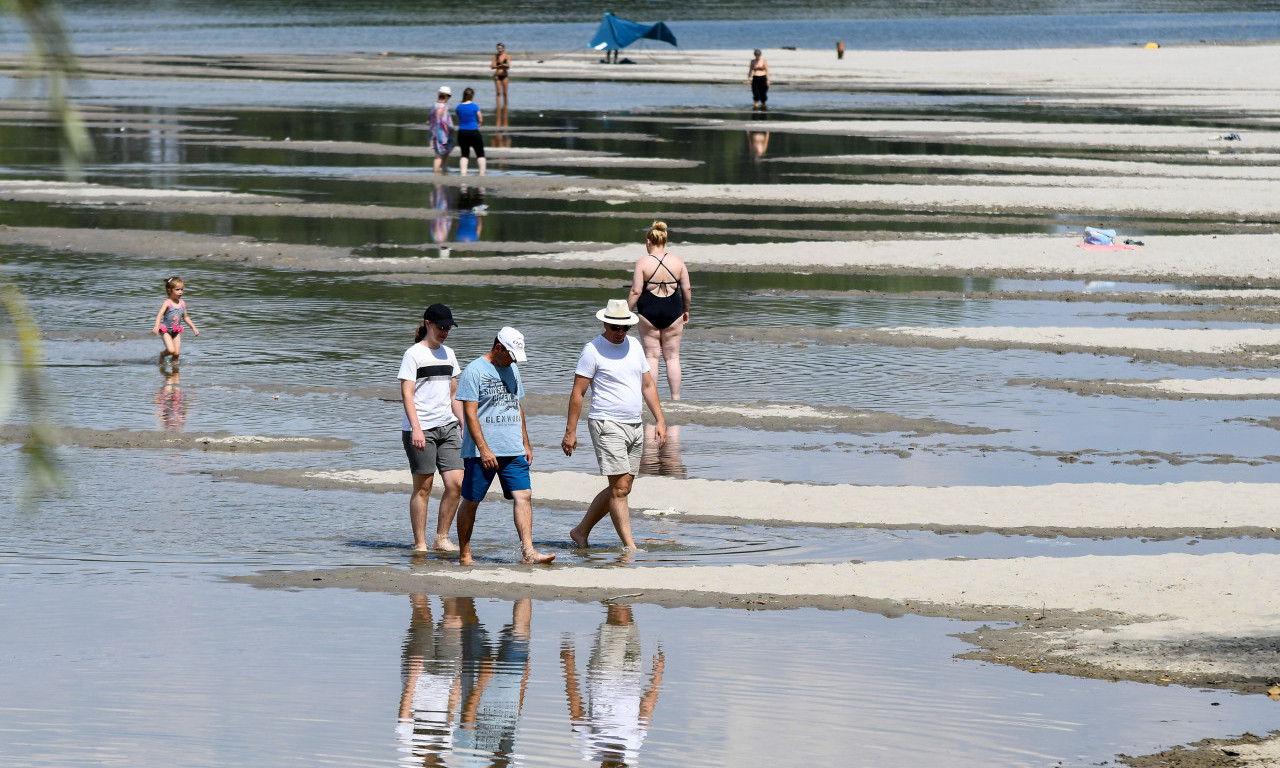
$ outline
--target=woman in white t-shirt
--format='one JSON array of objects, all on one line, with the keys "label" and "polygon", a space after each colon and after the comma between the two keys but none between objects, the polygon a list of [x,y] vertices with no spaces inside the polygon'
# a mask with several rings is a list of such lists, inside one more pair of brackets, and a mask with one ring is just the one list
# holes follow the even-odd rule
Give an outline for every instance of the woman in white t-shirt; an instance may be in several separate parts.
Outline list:
[{"label": "woman in white t-shirt", "polygon": [[463,476],[461,421],[462,405],[454,398],[460,368],[453,350],[443,343],[455,323],[449,307],[437,302],[426,309],[416,335],[416,343],[404,353],[399,373],[404,413],[402,424],[402,440],[412,475],[413,489],[410,502],[410,515],[415,552],[427,552],[426,527],[430,494],[434,474],[438,469],[444,482],[444,488],[439,507],[436,536],[430,548],[443,551],[457,551],[448,534],[458,507]]}]

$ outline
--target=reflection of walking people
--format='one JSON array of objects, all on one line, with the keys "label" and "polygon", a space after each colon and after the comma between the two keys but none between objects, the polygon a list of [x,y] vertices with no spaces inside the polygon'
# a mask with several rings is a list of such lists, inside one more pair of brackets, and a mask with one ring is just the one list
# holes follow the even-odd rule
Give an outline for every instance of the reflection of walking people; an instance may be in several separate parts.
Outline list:
[{"label": "reflection of walking people", "polygon": [[403,685],[397,732],[403,750],[408,752],[413,762],[428,766],[444,765],[446,755],[453,747],[453,726],[461,698],[461,622],[457,604],[461,598],[443,598],[444,615],[438,625],[434,623],[429,596],[411,593],[412,618],[403,647],[401,667]]},{"label": "reflection of walking people", "polygon": [[655,221],[646,238],[647,254],[636,263],[628,304],[640,316],[639,335],[650,370],[656,381],[659,356],[665,361],[667,378],[672,400],[679,400],[681,396],[681,369],[679,354],[683,328],[688,323],[691,304],[691,289],[687,267],[680,257],[665,251],[668,235],[666,223]]},{"label": "reflection of walking people", "polygon": [[167,295],[154,321],[153,332],[161,336],[165,349],[160,354],[161,362],[166,355],[176,358],[180,355],[181,339],[184,320],[198,337],[200,332],[188,314],[183,296],[185,288],[184,282],[179,276],[165,278],[164,285]]},{"label": "reflection of walking people", "polygon": [[435,212],[430,224],[432,239],[439,247],[438,252],[441,258],[446,258],[451,254],[448,244],[452,223],[452,205],[451,196],[454,192],[453,188],[447,186],[443,187],[437,183],[433,187],[430,197],[430,206]]},{"label": "reflection of walking people", "polygon": [[441,598],[443,616],[434,624],[430,597],[419,594],[411,594],[412,616],[402,653],[402,688],[398,733],[403,750],[411,755],[401,762],[435,766],[451,763],[449,752],[465,761],[481,756],[487,765],[507,765],[515,763],[515,740],[530,675],[530,643],[531,599],[514,601],[511,621],[499,634],[496,647],[479,618],[473,598]]},{"label": "reflection of walking people", "polygon": [[629,514],[628,497],[643,454],[642,406],[646,403],[656,420],[655,436],[660,446],[665,443],[666,426],[650,367],[639,345],[627,336],[628,330],[640,320],[621,299],[612,299],[596,316],[605,324],[603,333],[585,345],[578,362],[568,408],[566,431],[561,444],[564,452],[569,457],[577,447],[577,427],[586,391],[591,387],[592,397],[588,426],[601,474],[608,477],[608,486],[594,498],[580,523],[569,533],[577,547],[586,547],[591,530],[606,515],[610,516],[625,549],[635,550]]},{"label": "reflection of walking people", "polygon": [[513,515],[522,550],[522,563],[548,563],[556,557],[538,552],[533,546],[530,468],[532,453],[520,400],[525,394],[516,362],[527,360],[523,335],[512,327],[503,327],[488,352],[468,365],[459,380],[456,397],[462,404],[467,430],[463,442],[464,471],[462,497],[458,510],[458,533],[461,565],[470,565],[472,560],[470,544],[477,506],[484,498],[496,474],[499,479],[505,498],[513,500]]},{"label": "reflection of walking people", "polygon": [[434,472],[440,472],[444,488],[438,511],[437,526],[432,548],[453,552],[458,548],[449,541],[448,533],[458,506],[463,475],[461,421],[463,408],[454,398],[460,368],[453,350],[443,343],[455,324],[449,306],[437,303],[424,310],[422,325],[417,330],[415,342],[404,354],[399,372],[404,416],[402,423],[402,442],[409,462],[413,486],[410,503],[410,515],[415,551],[422,552],[428,549],[425,531]]},{"label": "reflection of walking people", "polygon": [[749,80],[752,90],[754,109],[767,109],[767,95],[770,82],[770,76],[767,62],[764,58],[760,49],[755,49],[753,53],[754,57],[749,66]]},{"label": "reflection of walking people", "polygon": [[496,97],[499,102],[506,102],[508,98],[508,83],[511,61],[510,56],[506,53],[504,43],[497,43],[496,52],[492,58],[490,67],[493,73],[495,83]]},{"label": "reflection of walking people", "polygon": [[456,109],[458,124],[457,142],[460,152],[460,175],[467,176],[470,153],[474,152],[477,162],[479,175],[485,175],[486,169],[485,153],[480,128],[483,123],[483,116],[478,106],[473,102],[474,90],[468,86],[463,92],[462,101]]},{"label": "reflection of walking people", "polygon": [[454,748],[460,755],[482,755],[490,766],[503,766],[516,764],[516,736],[530,674],[530,628],[532,601],[528,598],[513,601],[511,623],[502,628],[495,647],[475,611],[473,599],[468,598],[459,600],[470,611],[462,623],[462,710],[455,733]]},{"label": "reflection of walking people", "polygon": [[566,694],[574,734],[581,740],[583,759],[610,766],[635,764],[653,715],[660,690],[665,666],[665,656],[660,648],[653,659],[648,685],[644,683],[643,659],[639,631],[633,620],[631,606],[610,604],[605,622],[598,628],[592,653],[587,666],[585,685],[578,680],[573,642],[562,641],[561,659],[565,677]]},{"label": "reflection of walking people", "polygon": [[451,90],[449,86],[441,86],[438,92],[437,99],[428,122],[428,127],[430,135],[430,143],[435,156],[433,162],[433,172],[440,173],[447,168],[447,157],[451,152],[454,145],[454,133],[455,127],[449,112],[447,103],[451,96]]}]

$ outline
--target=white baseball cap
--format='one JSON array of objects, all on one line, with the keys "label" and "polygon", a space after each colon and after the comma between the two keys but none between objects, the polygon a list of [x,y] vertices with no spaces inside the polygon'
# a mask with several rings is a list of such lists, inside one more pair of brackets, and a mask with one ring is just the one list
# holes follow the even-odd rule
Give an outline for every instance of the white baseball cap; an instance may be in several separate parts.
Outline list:
[{"label": "white baseball cap", "polygon": [[438,93],[449,96],[453,95],[450,86],[444,85],[439,88]]},{"label": "white baseball cap", "polygon": [[525,342],[523,334],[514,328],[508,326],[502,328],[497,335],[498,342],[503,346],[516,362],[524,362],[528,359],[525,350]]}]

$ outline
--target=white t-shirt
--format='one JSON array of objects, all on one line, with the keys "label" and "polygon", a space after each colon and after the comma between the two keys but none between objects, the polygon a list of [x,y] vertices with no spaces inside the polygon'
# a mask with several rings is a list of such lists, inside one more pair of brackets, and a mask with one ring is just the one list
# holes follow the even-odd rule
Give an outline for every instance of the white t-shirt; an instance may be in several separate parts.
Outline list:
[{"label": "white t-shirt", "polygon": [[[416,343],[404,353],[398,377],[401,381],[415,382],[414,401],[420,428],[424,431],[456,421],[452,408],[451,381],[462,372],[453,350],[445,344],[434,350],[421,343]],[[406,412],[402,419],[402,431],[410,431],[412,427]]]},{"label": "white t-shirt", "polygon": [[626,336],[621,344],[612,344],[602,334],[586,344],[578,362],[575,373],[592,379],[592,399],[588,419],[640,423],[643,404],[642,389],[643,374],[650,370],[640,343]]}]

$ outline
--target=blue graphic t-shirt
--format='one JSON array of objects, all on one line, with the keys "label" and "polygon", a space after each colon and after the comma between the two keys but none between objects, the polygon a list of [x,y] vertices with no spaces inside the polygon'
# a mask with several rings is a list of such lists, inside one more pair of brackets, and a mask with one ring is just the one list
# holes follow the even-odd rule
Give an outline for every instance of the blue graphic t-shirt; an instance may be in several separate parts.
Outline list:
[{"label": "blue graphic t-shirt", "polygon": [[477,116],[480,111],[478,105],[473,102],[465,102],[458,105],[456,109],[459,130],[479,130],[479,124]]},{"label": "blue graphic t-shirt", "polygon": [[[481,356],[466,367],[459,378],[456,398],[460,401],[477,403],[477,417],[486,442],[496,457],[523,456],[524,452],[522,421],[519,401],[525,395],[516,363],[504,369],[497,367]],[[475,441],[468,431],[463,437],[462,458],[478,458],[479,454]]]}]

